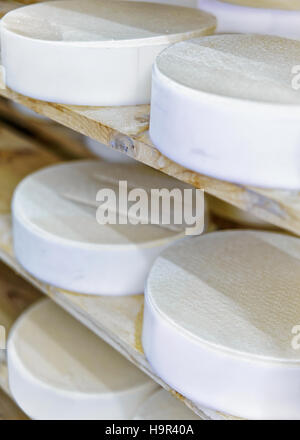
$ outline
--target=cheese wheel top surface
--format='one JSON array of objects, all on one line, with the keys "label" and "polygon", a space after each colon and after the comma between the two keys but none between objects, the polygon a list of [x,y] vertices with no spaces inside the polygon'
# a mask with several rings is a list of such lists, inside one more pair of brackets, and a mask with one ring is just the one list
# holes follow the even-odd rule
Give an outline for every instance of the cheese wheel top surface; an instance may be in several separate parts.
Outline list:
[{"label": "cheese wheel top surface", "polygon": [[216,19],[211,15],[198,10],[169,5],[121,1],[101,0],[69,0],[65,1],[55,1],[31,5],[16,10],[7,14],[3,20],[5,28],[17,34],[34,39],[59,42],[95,42],[98,46],[101,42],[105,45],[109,43],[142,40],[156,41],[160,43],[182,40],[181,35],[186,33],[190,37],[210,33],[216,25]]},{"label": "cheese wheel top surface", "polygon": [[270,103],[300,105],[300,92],[293,89],[293,69],[300,64],[300,42],[279,37],[249,34],[230,34],[199,38],[193,40],[181,42],[166,49],[159,55],[156,61],[156,69],[164,78],[193,90],[223,97],[227,97],[250,101]]},{"label": "cheese wheel top surface", "polygon": [[300,0],[219,0],[225,3],[228,3],[236,5],[249,7],[260,8],[280,9],[287,10],[300,10]]},{"label": "cheese wheel top surface", "polygon": [[12,331],[9,343],[9,349],[14,351],[24,367],[39,381],[62,390],[81,393],[107,393],[120,392],[146,384],[151,380],[111,347],[50,300],[43,300],[31,308],[20,317]]},{"label": "cheese wheel top surface", "polygon": [[299,324],[300,306],[300,240],[286,235],[259,231],[228,231],[208,234],[200,238],[184,239],[167,249],[156,261],[151,271],[146,288],[147,299],[156,311],[179,330],[205,346],[239,356],[265,361],[286,362],[300,362],[299,351],[295,350],[292,345],[294,327]]},{"label": "cheese wheel top surface", "polygon": [[[94,246],[101,245],[130,245],[145,244],[155,242],[160,243],[182,233],[183,229],[179,227],[174,229],[162,226],[149,224],[98,224],[96,216],[97,209],[102,204],[96,200],[98,191],[103,190],[113,191],[116,195],[116,208],[118,212],[118,203],[119,181],[128,181],[127,186],[128,194],[132,189],[139,188],[148,190],[160,188],[189,188],[189,186],[176,181],[148,167],[138,164],[109,164],[97,160],[93,161],[82,161],[52,166],[32,174],[23,180],[16,190],[14,198],[14,213],[28,228],[33,229],[36,233],[45,234],[56,240],[67,240]],[[106,205],[107,212],[113,212]]]}]

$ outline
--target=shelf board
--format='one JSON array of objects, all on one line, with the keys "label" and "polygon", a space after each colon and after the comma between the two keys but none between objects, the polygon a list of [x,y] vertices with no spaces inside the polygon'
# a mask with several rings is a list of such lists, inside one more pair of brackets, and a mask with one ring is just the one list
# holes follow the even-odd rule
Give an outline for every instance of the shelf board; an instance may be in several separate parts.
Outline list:
[{"label": "shelf board", "polygon": [[4,87],[4,83],[0,81],[0,95],[19,103],[69,128],[99,141],[108,146],[168,175],[204,190],[208,193],[246,211],[250,212],[265,221],[300,236],[300,191],[270,190],[244,186],[222,181],[190,171],[171,161],[164,156],[155,148],[150,139],[148,134],[150,106],[146,105],[125,107],[84,107],[61,105],[34,100],[16,93]]}]

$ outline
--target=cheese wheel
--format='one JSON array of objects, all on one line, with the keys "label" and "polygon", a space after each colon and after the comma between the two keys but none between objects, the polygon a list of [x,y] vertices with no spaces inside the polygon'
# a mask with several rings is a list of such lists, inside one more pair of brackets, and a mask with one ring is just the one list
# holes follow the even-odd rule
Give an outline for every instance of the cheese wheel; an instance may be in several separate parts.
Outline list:
[{"label": "cheese wheel", "polygon": [[28,416],[36,420],[111,420],[132,418],[140,405],[157,388],[156,384],[111,347],[50,300],[42,300],[27,310],[17,321],[10,333],[7,352],[8,362],[8,373],[10,390],[17,403]]},{"label": "cheese wheel", "polygon": [[172,43],[213,32],[216,24],[215,18],[209,14],[194,9],[168,5],[108,0],[63,0],[42,3],[24,7],[8,13],[2,20],[1,31],[2,57],[7,86],[20,93],[37,99],[67,104],[112,106],[146,104],[150,102],[151,76],[151,67],[158,53]]},{"label": "cheese wheel", "polygon": [[299,25],[300,17],[300,1],[276,0],[237,1],[209,0],[198,0],[198,7],[203,10],[211,13],[215,15],[217,19],[217,32],[224,33],[230,32],[245,33],[255,33],[280,36],[293,39],[300,40],[300,29]]},{"label": "cheese wheel", "polygon": [[134,420],[199,420],[201,419],[184,404],[174,397],[168,392],[162,389],[157,391],[146,400],[140,407],[135,415]]},{"label": "cheese wheel", "polygon": [[145,353],[155,372],[173,388],[199,405],[235,416],[253,419],[300,419],[300,355],[299,351],[300,277],[300,239],[282,234],[249,230],[216,232],[192,239],[187,238],[170,247],[156,260],[147,281],[143,335],[143,345]]},{"label": "cheese wheel", "polygon": [[[16,258],[25,269],[37,278],[45,282],[64,289],[81,293],[109,295],[143,294],[145,279],[155,258],[166,246],[184,235],[184,228],[180,225],[163,226],[152,224],[134,224],[134,219],[129,218],[126,224],[122,224],[127,212],[114,205],[114,197],[105,193],[111,199],[97,202],[98,191],[103,190],[114,193],[117,203],[119,193],[118,189],[119,181],[127,181],[127,195],[132,189],[140,188],[145,190],[176,187],[182,190],[189,187],[142,165],[134,164],[109,164],[97,160],[74,162],[52,166],[32,174],[21,182],[15,192],[12,205],[14,248]],[[98,223],[97,212],[110,219],[110,224],[103,224],[103,219]],[[114,216],[116,210],[120,217]],[[140,217],[144,221],[149,218]]]},{"label": "cheese wheel", "polygon": [[136,163],[136,161],[125,154],[123,154],[120,152],[111,148],[109,148],[105,145],[91,138],[85,136],[84,141],[84,142],[88,150],[94,154],[96,156],[108,162],[119,163]]},{"label": "cheese wheel", "polygon": [[179,43],[167,49],[157,57],[153,72],[153,78],[150,135],[154,144],[166,156],[189,169],[217,178],[242,184],[266,187],[292,189],[300,188],[299,162],[300,158],[299,140],[300,136],[300,42],[277,37],[248,35],[218,35]]}]

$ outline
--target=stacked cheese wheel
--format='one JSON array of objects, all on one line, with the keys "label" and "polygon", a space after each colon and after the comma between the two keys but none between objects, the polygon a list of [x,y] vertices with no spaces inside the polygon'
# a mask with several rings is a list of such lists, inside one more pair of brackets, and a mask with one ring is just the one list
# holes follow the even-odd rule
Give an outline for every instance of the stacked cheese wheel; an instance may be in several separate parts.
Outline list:
[{"label": "stacked cheese wheel", "polygon": [[[190,187],[139,164],[109,164],[98,161],[79,161],[54,166],[41,170],[24,179],[16,189],[13,201],[13,226],[15,255],[22,266],[32,274],[43,281],[64,289],[81,293],[109,295],[129,295],[143,293],[145,279],[155,258],[166,246],[184,235],[184,225],[150,224],[150,214],[138,219],[130,217],[128,194],[132,190],[141,189],[148,198],[152,189],[180,189],[182,192]],[[128,209],[121,207],[128,202]],[[120,189],[119,182],[123,182]],[[170,218],[174,217],[171,212]]]},{"label": "stacked cheese wheel", "polygon": [[133,105],[150,103],[151,69],[156,56],[170,44],[183,40],[212,33],[216,25],[215,19],[212,15],[189,8],[169,5],[121,1],[99,0],[59,0],[27,6],[8,13],[3,19],[1,29],[2,60],[6,73],[7,85],[15,91],[37,99],[75,105]]},{"label": "stacked cheese wheel", "polygon": [[191,40],[173,45],[157,57],[153,72],[150,136],[153,142],[163,154],[189,169],[217,178],[242,184],[275,188],[296,189],[300,188],[299,160],[300,117],[299,66],[300,42],[277,37],[254,35],[218,35]]},{"label": "stacked cheese wheel", "polygon": [[208,234],[198,238],[185,239],[170,247],[156,260],[147,282],[143,337],[144,351],[155,372],[179,392],[200,405],[236,416],[255,419],[299,419],[300,409],[300,373],[298,324],[299,320],[300,239],[277,233],[246,231],[225,231]]},{"label": "stacked cheese wheel", "polygon": [[157,388],[156,384],[112,348],[48,299],[38,303],[26,311],[17,321],[10,333],[8,345],[8,362],[9,384],[13,397],[26,414],[33,419],[40,420],[115,420],[132,418],[146,398],[150,396]]}]

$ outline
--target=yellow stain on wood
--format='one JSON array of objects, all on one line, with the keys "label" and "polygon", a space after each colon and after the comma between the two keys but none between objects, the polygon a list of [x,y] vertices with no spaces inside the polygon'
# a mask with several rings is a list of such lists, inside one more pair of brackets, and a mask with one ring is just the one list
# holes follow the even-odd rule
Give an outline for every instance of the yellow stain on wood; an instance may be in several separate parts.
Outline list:
[{"label": "yellow stain on wood", "polygon": [[179,400],[185,402],[186,400],[186,398],[182,395],[176,391],[175,390],[171,390],[170,393],[173,396]]},{"label": "yellow stain on wood", "polygon": [[135,322],[135,332],[134,336],[135,342],[135,347],[140,353],[144,354],[142,343],[142,335],[143,323],[144,307],[144,303],[143,303],[136,317]]}]

